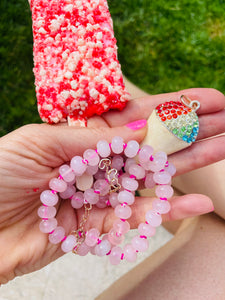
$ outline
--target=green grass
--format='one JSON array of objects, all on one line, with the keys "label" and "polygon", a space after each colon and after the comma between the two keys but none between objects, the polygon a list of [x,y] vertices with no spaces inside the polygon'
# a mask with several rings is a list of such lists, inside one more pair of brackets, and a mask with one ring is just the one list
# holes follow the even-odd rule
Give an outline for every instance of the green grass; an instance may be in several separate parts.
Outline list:
[{"label": "green grass", "polygon": [[[114,22],[114,26],[119,48],[119,58],[124,74],[133,82],[152,94],[168,92],[191,87],[213,87],[225,92],[225,73],[224,69],[225,55],[225,0],[182,0],[178,1],[170,0],[109,0],[109,6]],[[1,109],[0,120],[0,136],[24,124],[35,122],[40,122],[36,107],[36,102],[34,90],[32,69],[33,65],[32,58],[32,42],[31,17],[27,0],[1,0],[0,5],[0,104]]]}]

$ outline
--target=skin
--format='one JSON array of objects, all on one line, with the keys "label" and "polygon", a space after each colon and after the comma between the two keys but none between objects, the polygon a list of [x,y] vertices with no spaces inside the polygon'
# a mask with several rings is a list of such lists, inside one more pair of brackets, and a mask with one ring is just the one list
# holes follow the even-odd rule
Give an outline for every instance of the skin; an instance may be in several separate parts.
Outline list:
[{"label": "skin", "polygon": [[[176,93],[153,96],[131,101],[123,112],[110,112],[100,117],[94,117],[88,121],[88,128],[72,128],[64,126],[36,125],[27,125],[1,138],[0,143],[0,163],[1,167],[0,174],[0,204],[1,208],[0,215],[0,282],[5,283],[17,276],[37,270],[63,255],[59,245],[49,244],[47,235],[39,232],[39,224],[40,220],[37,214],[37,209],[40,205],[39,195],[43,190],[48,189],[48,183],[50,179],[57,176],[59,166],[66,162],[70,161],[73,156],[80,155],[88,148],[94,149],[98,140],[105,139],[109,141],[119,132],[125,141],[135,139],[140,142],[145,136],[146,128],[134,131],[123,125],[138,119],[147,118],[155,106],[165,101],[179,99],[179,95],[183,94],[200,101],[202,105],[199,114],[200,126],[199,141],[190,148],[170,156],[177,169],[177,174],[182,174],[186,172],[209,164],[225,158],[224,150],[225,144],[225,136],[212,137],[225,131],[224,112],[225,101],[223,95],[217,91],[209,89],[193,89]],[[194,194],[171,198],[172,212],[164,216],[163,221],[172,221],[205,213],[213,210],[213,204],[207,196]],[[76,229],[83,215],[83,209],[74,210],[68,200],[58,203],[57,219],[59,224],[64,226],[68,235],[72,229]],[[101,209],[93,208],[85,228],[97,227],[102,233],[109,231],[115,218],[112,208]],[[144,212],[151,208],[152,198],[141,197],[132,208],[133,214],[129,221],[133,229],[143,220]],[[188,166],[183,161],[182,157],[188,158],[189,162]],[[213,97],[214,105],[210,104]],[[210,124],[206,123],[210,118]]]}]

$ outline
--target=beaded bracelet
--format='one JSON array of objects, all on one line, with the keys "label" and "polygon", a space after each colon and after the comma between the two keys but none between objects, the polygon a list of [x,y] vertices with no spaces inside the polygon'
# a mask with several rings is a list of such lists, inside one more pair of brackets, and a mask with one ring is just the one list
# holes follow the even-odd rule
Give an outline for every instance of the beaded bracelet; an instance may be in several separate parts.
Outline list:
[{"label": "beaded bracelet", "polygon": [[[167,155],[163,152],[154,153],[153,148],[147,144],[140,148],[138,141],[132,140],[125,144],[122,137],[117,136],[113,138],[111,144],[104,140],[98,141],[96,150],[88,149],[83,153],[83,157],[79,156],[73,157],[69,165],[62,165],[59,169],[59,177],[51,179],[49,183],[50,189],[42,192],[40,198],[43,205],[38,209],[38,214],[42,219],[39,227],[42,232],[49,233],[49,241],[54,244],[62,243],[61,248],[64,252],[68,252],[72,251],[77,254],[83,256],[89,253],[100,256],[108,256],[111,263],[115,265],[120,263],[120,260],[135,261],[137,256],[137,252],[142,252],[148,250],[148,244],[147,237],[154,236],[157,226],[161,225],[162,219],[161,214],[167,214],[170,210],[170,204],[167,200],[173,195],[173,190],[171,186],[171,178],[176,172],[174,165],[168,162]],[[118,246],[124,241],[124,236],[130,229],[130,225],[128,221],[132,214],[131,206],[135,200],[135,192],[142,181],[145,187],[150,189],[155,187],[155,192],[158,199],[153,200],[152,209],[148,211],[145,216],[145,223],[139,224],[138,228],[139,234],[132,239],[131,244],[127,244],[123,249]],[[59,195],[61,199],[70,199],[73,208],[78,209],[84,206],[85,210],[82,220],[78,229],[73,231],[68,235],[65,234],[65,229],[57,224],[55,206],[59,199]],[[85,225],[93,204],[100,208],[104,208],[108,206],[112,206],[118,219],[114,221],[112,229],[100,239],[100,232],[95,228],[85,231]]]}]

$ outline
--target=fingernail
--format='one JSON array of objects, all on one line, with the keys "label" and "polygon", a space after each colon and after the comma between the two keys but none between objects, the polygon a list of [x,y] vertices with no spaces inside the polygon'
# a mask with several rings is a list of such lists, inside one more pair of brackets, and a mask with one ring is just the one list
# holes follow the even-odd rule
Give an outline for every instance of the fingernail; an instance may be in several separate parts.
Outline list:
[{"label": "fingernail", "polygon": [[139,120],[126,124],[126,126],[132,130],[138,130],[146,126],[147,122],[145,119],[141,119],[143,120]]}]

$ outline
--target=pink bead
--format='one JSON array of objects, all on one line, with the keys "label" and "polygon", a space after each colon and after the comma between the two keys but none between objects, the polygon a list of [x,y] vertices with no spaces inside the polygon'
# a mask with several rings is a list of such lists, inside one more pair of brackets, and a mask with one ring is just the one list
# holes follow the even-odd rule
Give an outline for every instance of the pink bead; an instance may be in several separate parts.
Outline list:
[{"label": "pink bead", "polygon": [[155,185],[155,181],[153,179],[153,174],[154,173],[150,172],[146,175],[145,182],[145,187],[148,189],[152,189]]},{"label": "pink bead", "polygon": [[74,172],[76,176],[80,176],[86,171],[87,165],[88,164],[85,164],[82,157],[80,156],[76,156],[74,157],[73,157],[70,164],[72,169]]},{"label": "pink bead", "polygon": [[62,177],[64,181],[69,182],[73,181],[75,179],[75,175],[73,171],[72,170],[69,165],[62,165],[59,169],[59,173]]},{"label": "pink bead", "polygon": [[171,206],[169,202],[164,200],[156,199],[155,199],[152,204],[153,209],[157,212],[161,214],[165,214],[169,212],[171,208]]},{"label": "pink bead", "polygon": [[99,170],[94,176],[94,177],[96,180],[101,179],[105,179],[105,177],[106,173],[103,171]]},{"label": "pink bead", "polygon": [[158,172],[154,173],[153,178],[156,183],[161,184],[169,184],[171,180],[171,176],[168,172],[164,171],[160,172]]},{"label": "pink bead", "polygon": [[70,186],[75,184],[76,180],[76,178],[73,178],[75,179],[69,182],[67,182],[67,185]]},{"label": "pink bead", "polygon": [[89,252],[93,255],[96,255],[95,250],[95,245],[94,247],[90,247],[90,248]]},{"label": "pink bead", "polygon": [[89,253],[90,249],[90,248],[85,242],[81,244],[80,244],[78,248],[76,253],[81,256],[85,256]]},{"label": "pink bead", "polygon": [[102,240],[101,243],[95,246],[95,252],[97,256],[104,256],[110,251],[111,247],[111,245],[109,241],[107,240]]},{"label": "pink bead", "polygon": [[118,154],[122,153],[124,148],[123,149],[124,142],[123,138],[118,136],[115,136],[112,140],[111,147],[112,151],[116,154]]},{"label": "pink bead", "polygon": [[107,158],[106,157],[110,156],[111,152],[111,150],[109,144],[106,140],[100,140],[97,144],[97,151],[99,155],[103,158]]},{"label": "pink bead", "polygon": [[75,236],[73,235],[68,235],[66,239],[62,242],[61,247],[62,251],[66,253],[72,251],[75,246],[77,242],[77,240]]},{"label": "pink bead", "polygon": [[98,171],[98,165],[94,166],[87,166],[86,173],[90,175],[95,175]]},{"label": "pink bead", "polygon": [[67,188],[67,184],[64,180],[56,178],[52,178],[49,183],[49,185],[50,189],[51,189],[57,192],[64,192]]},{"label": "pink bead", "polygon": [[88,203],[92,204],[96,204],[99,200],[99,194],[95,193],[93,189],[87,189],[84,193],[84,198]]},{"label": "pink bead", "polygon": [[162,220],[161,215],[156,212],[152,210],[148,210],[150,211],[147,211],[146,216],[146,220],[151,226],[156,227],[160,226],[162,222]]},{"label": "pink bead", "polygon": [[91,149],[87,149],[84,153],[83,155],[84,159],[88,161],[88,165],[91,166],[96,166],[98,165],[100,160],[99,156],[96,152],[96,151]]},{"label": "pink bead", "polygon": [[110,263],[113,265],[117,265],[119,264],[121,260],[122,250],[120,247],[116,246],[112,248],[111,251],[110,255],[109,256]]},{"label": "pink bead", "polygon": [[137,255],[136,251],[131,244],[127,244],[124,248],[123,253],[124,251],[124,259],[125,259],[129,262],[135,262],[137,258]]},{"label": "pink bead", "polygon": [[62,200],[63,199],[68,199],[73,196],[76,191],[75,187],[74,186],[70,186],[70,184],[65,191],[59,194]]},{"label": "pink bead", "polygon": [[136,164],[136,162],[134,158],[129,158],[125,161],[125,165],[124,168],[127,174],[129,172],[129,168],[132,164]]},{"label": "pink bead", "polygon": [[134,179],[126,177],[122,179],[122,186],[125,187],[123,188],[128,190],[131,191],[136,191],[138,188],[138,182]]},{"label": "pink bead", "polygon": [[154,160],[149,162],[149,167],[148,167],[152,172],[156,172],[162,170],[164,167],[167,160],[166,158],[165,160],[165,158],[161,156],[157,156],[157,153],[154,157]]},{"label": "pink bead", "polygon": [[129,168],[129,174],[133,175],[137,178],[135,179],[141,179],[145,177],[145,169],[142,167],[138,165],[134,164],[132,164]]},{"label": "pink bead", "polygon": [[115,155],[112,160],[112,164],[111,167],[116,169],[116,170],[120,171],[123,166],[124,166],[124,162],[123,157],[119,155]]},{"label": "pink bead", "polygon": [[108,206],[109,201],[108,196],[101,196],[100,195],[99,200],[96,204],[96,207],[100,208],[104,208]]},{"label": "pink bead", "polygon": [[138,230],[140,234],[141,235],[149,237],[151,237],[155,235],[156,231],[155,227],[154,227],[149,224],[144,223],[140,223],[138,227]]},{"label": "pink bead", "polygon": [[172,176],[174,176],[176,172],[176,167],[171,163],[169,163],[168,167],[165,168],[166,171]]},{"label": "pink bead", "polygon": [[136,236],[132,239],[131,243],[133,247],[136,251],[144,252],[148,249],[149,245],[148,240],[145,238],[143,238],[137,235],[138,236]]},{"label": "pink bead", "polygon": [[99,179],[95,181],[94,185],[94,189],[95,191],[99,191],[101,196],[104,196],[109,193],[110,186],[109,186],[108,182],[104,179]]},{"label": "pink bead", "polygon": [[41,218],[47,218],[49,219],[55,217],[56,213],[56,209],[57,208],[53,207],[40,206],[37,213],[39,214],[37,215]]},{"label": "pink bead", "polygon": [[84,194],[81,192],[76,192],[72,197],[71,202],[71,206],[76,209],[78,209],[82,207],[84,203]]},{"label": "pink bead", "polygon": [[115,208],[119,203],[118,198],[118,194],[116,193],[111,193],[109,197],[109,201],[112,207]]},{"label": "pink bead", "polygon": [[57,227],[56,227],[54,231],[52,232],[54,233],[49,234],[49,240],[52,244],[56,244],[60,243],[63,238],[64,238],[65,234],[65,229],[63,227],[59,226]]},{"label": "pink bead", "polygon": [[42,192],[40,196],[40,199],[42,203],[48,206],[55,206],[53,205],[57,204],[59,198],[57,194],[52,193],[52,191],[50,190],[46,190]]},{"label": "pink bead", "polygon": [[90,247],[92,247],[96,245],[99,237],[100,236],[100,232],[97,229],[93,228],[89,230],[88,231],[86,234],[85,243]]},{"label": "pink bead", "polygon": [[54,230],[57,226],[57,220],[54,218],[53,218],[46,220],[42,220],[39,225],[40,232],[41,230],[44,233],[48,233]]},{"label": "pink bead", "polygon": [[112,245],[117,245],[122,243],[124,239],[124,235],[117,234],[116,230],[113,227],[109,232],[107,237],[109,241]]},{"label": "pink bead", "polygon": [[122,205],[117,205],[115,208],[115,215],[121,219],[127,219],[131,217],[132,213],[132,212],[131,208],[127,205],[126,205],[120,204]]},{"label": "pink bead", "polygon": [[125,190],[118,193],[118,200],[120,203],[124,203],[125,201],[128,205],[132,205],[134,203],[135,199],[134,195],[130,192]]},{"label": "pink bead", "polygon": [[126,147],[124,151],[124,153],[127,157],[132,158],[136,156],[139,150],[139,143],[137,141],[133,140],[132,140],[128,142]]},{"label": "pink bead", "polygon": [[160,185],[156,186],[155,192],[157,196],[157,197],[162,198],[167,198],[167,199],[172,197],[173,196],[173,192],[174,192],[172,187],[169,185]]},{"label": "pink bead", "polygon": [[130,225],[127,221],[123,221],[119,219],[115,220],[113,224],[113,228],[115,231],[117,236],[125,235],[130,229]]},{"label": "pink bead", "polygon": [[142,162],[148,162],[150,157],[153,153],[153,151],[154,151],[152,147],[148,145],[144,145],[139,152],[139,161]]}]

